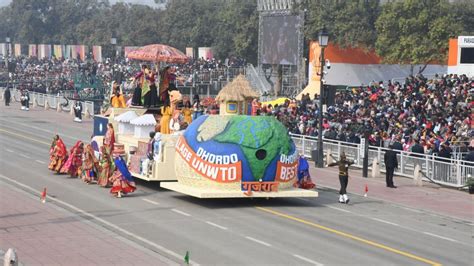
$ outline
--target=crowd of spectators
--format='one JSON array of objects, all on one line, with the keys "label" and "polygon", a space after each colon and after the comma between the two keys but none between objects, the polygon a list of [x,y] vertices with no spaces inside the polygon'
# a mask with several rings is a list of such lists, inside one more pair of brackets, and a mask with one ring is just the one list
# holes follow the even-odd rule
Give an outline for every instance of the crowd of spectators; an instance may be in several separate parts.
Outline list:
[{"label": "crowd of spectators", "polygon": [[[102,62],[97,62],[87,59],[83,61],[76,59],[39,59],[31,57],[17,57],[9,59],[10,69],[7,69],[6,64],[0,64],[0,83],[4,85],[8,84],[15,84],[15,87],[35,92],[56,94],[61,91],[74,90],[76,83],[84,83],[92,86],[95,82],[100,82],[107,87],[113,79],[120,83],[128,80],[136,74],[140,69],[140,62],[127,60],[121,56],[113,60],[107,59]],[[245,60],[233,57],[222,61],[214,58],[208,59],[203,58],[192,60],[185,64],[173,65],[173,69],[179,78],[180,85],[188,85],[195,80],[206,80],[217,79],[226,76],[226,71],[230,68],[239,68],[246,64]],[[14,70],[11,69],[12,65]]]},{"label": "crowd of spectators", "polygon": [[[381,82],[365,87],[361,87],[336,93],[335,104],[327,107],[326,111],[323,116],[323,138],[347,142],[358,143],[367,134],[370,145],[382,147],[388,147],[389,143],[394,143],[395,149],[426,154],[436,154],[442,157],[451,158],[453,151],[462,154],[468,153],[468,148],[474,146],[473,116],[472,109],[474,102],[474,80],[462,75],[451,75],[437,76],[429,80],[420,75],[408,77],[403,84],[389,82],[385,84]],[[314,136],[318,136],[318,101],[317,94],[313,99],[308,95],[304,95],[301,101],[287,101],[283,106],[262,106],[261,113],[274,115],[289,128],[290,133]]]},{"label": "crowd of spectators", "polygon": [[[418,153],[433,154],[449,158],[453,151],[466,154],[469,148],[474,146],[473,116],[472,109],[474,102],[474,80],[462,75],[452,75],[436,76],[431,79],[419,75],[408,77],[404,83],[380,82],[369,86],[354,88],[336,93],[334,105],[327,106],[323,115],[323,136],[327,139],[357,143],[367,135],[370,145],[381,147],[388,147],[389,143],[393,143],[396,149]],[[20,89],[46,93],[57,93],[63,90],[73,90],[75,82],[90,82],[97,77],[105,84],[110,84],[111,80],[125,81],[130,79],[140,68],[138,63],[119,58],[113,62],[109,59],[102,62],[72,60],[42,59],[20,57],[9,61],[15,65],[14,74],[0,76],[0,82],[14,81]],[[280,106],[262,106],[258,113],[265,115],[275,115],[292,133],[318,137],[319,100],[317,94],[312,98],[307,94],[299,101],[291,100]],[[185,80],[185,84],[196,77],[190,73],[225,70],[231,67],[243,67],[246,61],[235,58],[227,59],[223,62],[219,60],[202,58],[185,64],[173,66],[179,80]]]}]

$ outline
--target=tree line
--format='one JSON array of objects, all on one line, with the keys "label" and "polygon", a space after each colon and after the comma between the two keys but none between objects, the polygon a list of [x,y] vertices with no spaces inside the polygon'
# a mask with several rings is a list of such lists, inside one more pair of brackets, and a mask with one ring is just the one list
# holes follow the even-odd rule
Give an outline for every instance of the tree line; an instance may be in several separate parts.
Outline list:
[{"label": "tree line", "polygon": [[[256,0],[168,0],[164,9],[154,9],[147,6],[128,4],[120,2],[111,5],[108,0],[13,0],[9,5],[0,9],[0,41],[9,36],[13,43],[109,45],[112,37],[117,38],[117,45],[138,46],[154,43],[169,44],[182,50],[186,47],[213,47],[217,58],[236,56],[244,58],[251,62],[256,63],[258,40],[258,14]],[[317,33],[324,27],[329,31],[331,41],[343,47],[352,46],[373,49],[389,63],[402,63],[421,64],[431,61],[442,61],[446,59],[449,36],[474,35],[474,5],[471,0],[462,0],[451,3],[447,0],[401,0],[380,4],[380,0],[303,0],[294,9],[305,13],[305,24],[304,33],[306,40],[317,38]],[[164,0],[154,0],[163,4]]]}]

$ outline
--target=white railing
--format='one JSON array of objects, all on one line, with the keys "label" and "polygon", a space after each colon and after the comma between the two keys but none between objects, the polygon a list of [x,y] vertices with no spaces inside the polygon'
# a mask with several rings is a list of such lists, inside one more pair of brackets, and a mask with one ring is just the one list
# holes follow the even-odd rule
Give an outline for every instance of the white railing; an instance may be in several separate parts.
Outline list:
[{"label": "white railing", "polygon": [[[432,155],[416,154],[410,152],[399,151],[397,156],[399,167],[395,171],[396,175],[413,178],[416,164],[420,166],[427,179],[430,179],[442,184],[455,187],[465,186],[468,175],[474,175],[474,162],[451,159],[447,159]],[[339,158],[340,154],[344,151],[347,157],[352,160],[356,160],[355,167],[362,168],[363,160],[363,152],[360,148],[360,144],[331,140],[323,138],[323,148],[326,159],[328,152],[335,158]],[[310,159],[312,151],[317,149],[317,137],[307,136],[302,135],[290,134],[294,142],[299,153],[303,154]],[[382,147],[369,146],[369,152],[368,157],[370,165],[376,157],[377,158],[382,172],[385,172],[384,155],[387,149]],[[369,169],[373,168],[369,165]]]},{"label": "white railing", "polygon": [[[70,100],[66,106],[67,100],[62,96],[58,96],[49,94],[45,94],[33,92],[29,92],[30,100],[30,104],[34,106],[35,104],[40,107],[45,107],[47,102],[50,109],[58,110],[58,104],[61,111],[70,112],[73,102]],[[94,102],[90,101],[81,101],[83,106],[83,113],[86,117],[88,116],[93,117],[94,113]],[[11,101],[15,101],[20,102],[21,91],[14,89],[11,92]],[[2,101],[4,98],[4,94],[5,88],[0,88],[0,93]]]}]

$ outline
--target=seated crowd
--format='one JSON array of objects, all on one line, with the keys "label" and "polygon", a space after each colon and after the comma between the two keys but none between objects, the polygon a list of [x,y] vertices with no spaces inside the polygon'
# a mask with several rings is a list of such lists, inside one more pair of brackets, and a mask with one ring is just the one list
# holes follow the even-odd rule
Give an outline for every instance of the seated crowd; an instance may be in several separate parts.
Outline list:
[{"label": "seated crowd", "polygon": [[[335,104],[327,107],[323,120],[323,136],[328,139],[357,143],[367,134],[370,145],[381,147],[388,147],[389,143],[394,143],[395,149],[426,154],[436,154],[450,159],[453,147],[466,154],[469,148],[474,146],[473,139],[474,133],[472,129],[473,121],[472,108],[474,104],[474,80],[462,75],[450,75],[438,76],[429,80],[420,75],[408,77],[404,84],[388,82],[388,84],[379,83],[336,93]],[[274,115],[287,127],[291,133],[318,137],[318,105],[319,101],[317,97],[312,101],[307,93],[300,101],[288,101],[280,106],[261,106],[260,114]]]}]

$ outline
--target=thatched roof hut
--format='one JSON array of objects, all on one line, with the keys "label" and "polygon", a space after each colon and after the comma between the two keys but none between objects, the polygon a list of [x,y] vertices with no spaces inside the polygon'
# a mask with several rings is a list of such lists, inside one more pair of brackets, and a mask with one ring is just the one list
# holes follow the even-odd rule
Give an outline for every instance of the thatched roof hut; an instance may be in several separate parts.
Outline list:
[{"label": "thatched roof hut", "polygon": [[234,101],[241,102],[246,100],[251,99],[259,98],[260,96],[251,86],[249,82],[245,77],[245,76],[241,74],[235,78],[232,82],[228,83],[219,93],[216,98],[216,102],[223,102]]}]

